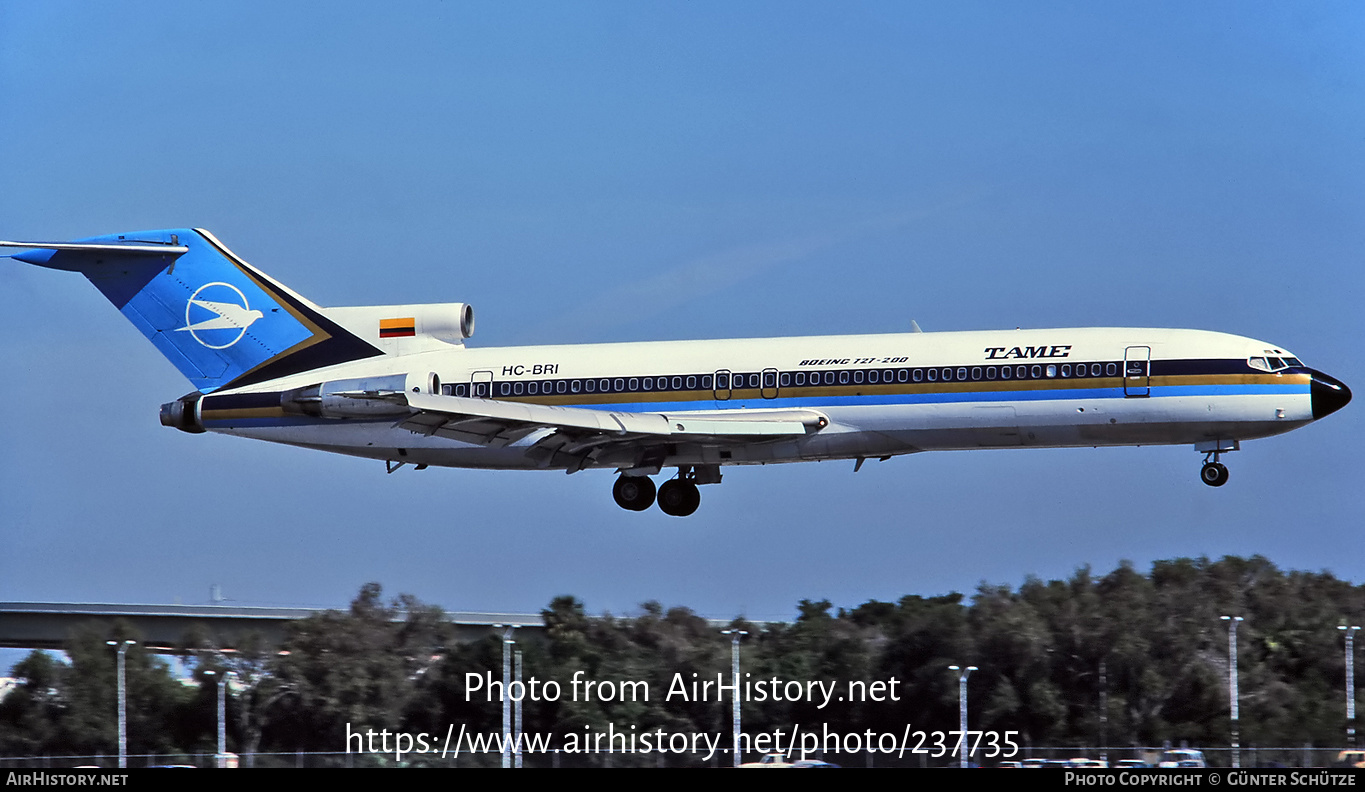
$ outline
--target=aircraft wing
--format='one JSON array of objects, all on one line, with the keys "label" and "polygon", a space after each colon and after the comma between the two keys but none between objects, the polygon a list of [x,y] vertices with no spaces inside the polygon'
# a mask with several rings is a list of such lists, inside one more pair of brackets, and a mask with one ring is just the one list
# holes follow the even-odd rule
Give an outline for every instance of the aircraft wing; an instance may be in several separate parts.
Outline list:
[{"label": "aircraft wing", "polygon": [[526,439],[529,453],[538,452],[548,460],[563,454],[580,459],[580,467],[602,452],[627,446],[645,450],[652,446],[683,442],[723,444],[758,442],[803,436],[829,425],[828,417],[817,411],[799,408],[672,413],[640,413],[522,403],[476,398],[407,393],[402,396],[416,413],[400,422],[401,426],[419,434],[432,435],[501,448]]}]

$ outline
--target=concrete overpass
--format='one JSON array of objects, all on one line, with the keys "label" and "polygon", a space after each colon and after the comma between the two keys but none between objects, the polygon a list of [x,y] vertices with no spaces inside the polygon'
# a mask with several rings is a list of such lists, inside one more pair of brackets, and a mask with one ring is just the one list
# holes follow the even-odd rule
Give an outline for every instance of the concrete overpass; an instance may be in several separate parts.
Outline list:
[{"label": "concrete overpass", "polygon": [[[181,654],[184,639],[195,627],[200,628],[220,649],[231,650],[237,648],[244,637],[258,633],[268,646],[279,646],[286,637],[288,624],[324,611],[303,608],[202,605],[193,606],[175,605],[84,603],[0,602],[0,648],[62,650],[71,631],[79,625],[94,624],[109,632],[117,621],[124,621],[140,633],[146,647],[158,653]],[[446,616],[455,627],[456,640],[468,643],[499,632],[498,626],[516,625],[539,632],[545,626],[540,614],[447,612]]]}]

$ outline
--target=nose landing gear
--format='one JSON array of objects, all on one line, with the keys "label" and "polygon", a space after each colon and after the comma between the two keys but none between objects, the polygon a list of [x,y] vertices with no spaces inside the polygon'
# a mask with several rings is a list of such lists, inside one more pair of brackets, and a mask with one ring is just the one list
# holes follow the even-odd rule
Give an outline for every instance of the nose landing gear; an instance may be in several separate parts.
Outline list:
[{"label": "nose landing gear", "polygon": [[1195,444],[1195,451],[1204,454],[1204,463],[1200,472],[1200,478],[1207,485],[1213,487],[1220,487],[1227,483],[1229,476],[1229,471],[1220,461],[1220,454],[1238,450],[1240,443],[1236,440],[1219,439],[1221,440],[1202,441]]},{"label": "nose landing gear", "polygon": [[1201,478],[1204,483],[1213,487],[1219,487],[1225,484],[1229,477],[1229,472],[1225,465],[1217,462],[1206,462],[1201,469]]}]

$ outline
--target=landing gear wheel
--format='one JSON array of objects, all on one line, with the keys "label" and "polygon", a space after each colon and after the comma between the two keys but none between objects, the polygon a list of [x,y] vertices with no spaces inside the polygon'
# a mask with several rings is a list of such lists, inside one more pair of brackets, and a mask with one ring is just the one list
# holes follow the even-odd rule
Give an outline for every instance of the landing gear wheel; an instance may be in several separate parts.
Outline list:
[{"label": "landing gear wheel", "polygon": [[635,511],[643,511],[649,508],[655,500],[656,488],[651,479],[643,476],[623,476],[619,476],[613,488],[613,496],[617,504],[624,509]]},{"label": "landing gear wheel", "polygon": [[700,494],[697,487],[693,482],[682,479],[671,479],[659,487],[658,494],[658,504],[660,509],[668,515],[682,517],[690,515],[695,512],[700,503]]},{"label": "landing gear wheel", "polygon": [[1205,463],[1201,471],[1201,478],[1205,484],[1214,487],[1221,487],[1229,480],[1229,472],[1223,464],[1216,462]]}]

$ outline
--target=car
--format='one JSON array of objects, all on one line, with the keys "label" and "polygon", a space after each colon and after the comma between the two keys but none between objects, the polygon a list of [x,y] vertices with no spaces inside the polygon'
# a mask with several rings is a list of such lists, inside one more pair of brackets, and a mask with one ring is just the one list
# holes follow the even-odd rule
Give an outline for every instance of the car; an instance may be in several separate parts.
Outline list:
[{"label": "car", "polygon": [[1174,768],[1178,767],[1193,768],[1203,768],[1207,767],[1203,751],[1191,749],[1171,749],[1163,752],[1157,766],[1161,768]]}]

